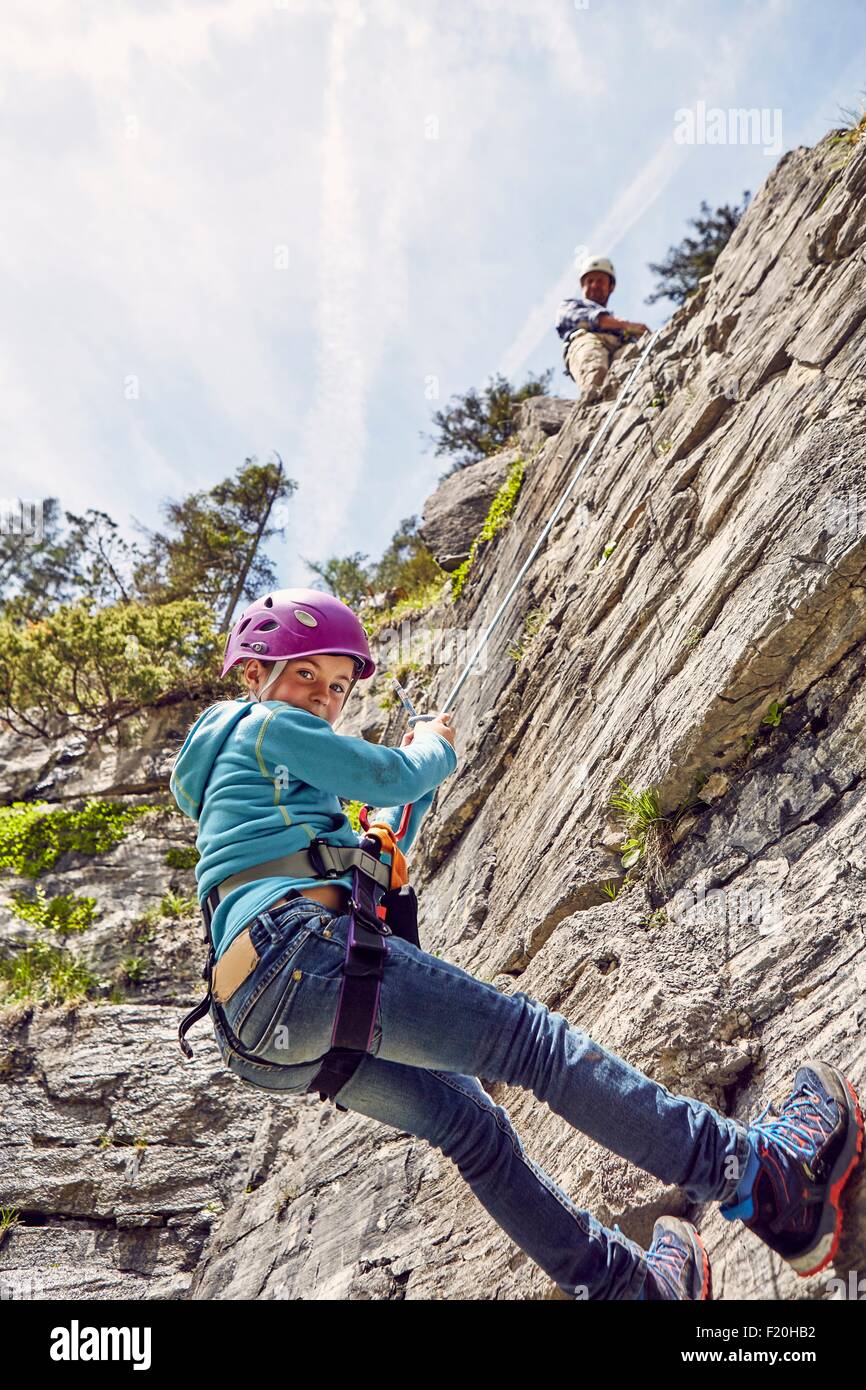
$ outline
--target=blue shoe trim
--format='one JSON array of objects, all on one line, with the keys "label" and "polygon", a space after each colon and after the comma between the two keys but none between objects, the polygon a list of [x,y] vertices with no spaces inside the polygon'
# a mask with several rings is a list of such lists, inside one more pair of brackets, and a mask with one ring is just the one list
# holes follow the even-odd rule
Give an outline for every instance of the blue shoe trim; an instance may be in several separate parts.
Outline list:
[{"label": "blue shoe trim", "polygon": [[728,1204],[721,1205],[719,1209],[722,1216],[727,1220],[732,1221],[738,1219],[745,1221],[750,1220],[754,1214],[754,1203],[751,1193],[745,1199],[741,1200],[739,1204],[735,1206]]},{"label": "blue shoe trim", "polygon": [[754,1214],[754,1205],[752,1197],[754,1182],[760,1166],[757,1147],[750,1137],[749,1154],[744,1173],[732,1197],[720,1207],[721,1214],[728,1220],[750,1220]]}]

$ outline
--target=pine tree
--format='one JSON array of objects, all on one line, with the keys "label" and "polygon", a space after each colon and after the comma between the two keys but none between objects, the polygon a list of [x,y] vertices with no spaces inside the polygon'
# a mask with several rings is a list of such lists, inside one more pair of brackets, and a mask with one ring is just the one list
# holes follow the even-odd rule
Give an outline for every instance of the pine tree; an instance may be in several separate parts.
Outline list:
[{"label": "pine tree", "polygon": [[440,479],[495,453],[507,445],[514,432],[514,407],[528,397],[547,394],[554,369],[550,368],[538,376],[531,374],[523,386],[516,390],[503,375],[497,374],[480,393],[472,388],[462,395],[454,394],[447,408],[434,412],[433,421],[439,432],[434,435],[421,435],[435,445],[435,455],[450,454],[455,456],[452,465]]},{"label": "pine tree", "polygon": [[712,212],[706,200],[701,202],[701,215],[688,221],[699,234],[697,239],[687,235],[679,246],[671,247],[665,260],[660,263],[649,263],[649,269],[660,278],[655,291],[646,298],[645,302],[650,304],[667,297],[680,306],[697,289],[699,280],[711,271],[719,255],[730,238],[748,204],[750,192],[744,191],[742,207],[725,205]]}]

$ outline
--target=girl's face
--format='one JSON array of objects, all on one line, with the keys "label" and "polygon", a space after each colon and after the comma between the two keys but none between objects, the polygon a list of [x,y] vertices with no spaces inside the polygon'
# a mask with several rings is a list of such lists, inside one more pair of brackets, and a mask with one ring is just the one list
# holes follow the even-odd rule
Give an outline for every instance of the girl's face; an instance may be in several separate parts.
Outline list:
[{"label": "girl's face", "polygon": [[[279,700],[309,711],[333,724],[341,710],[354,674],[354,663],[350,656],[326,654],[289,659],[278,680],[265,691],[264,701]],[[244,667],[244,677],[247,685],[257,688],[268,679],[269,665],[251,657]]]}]

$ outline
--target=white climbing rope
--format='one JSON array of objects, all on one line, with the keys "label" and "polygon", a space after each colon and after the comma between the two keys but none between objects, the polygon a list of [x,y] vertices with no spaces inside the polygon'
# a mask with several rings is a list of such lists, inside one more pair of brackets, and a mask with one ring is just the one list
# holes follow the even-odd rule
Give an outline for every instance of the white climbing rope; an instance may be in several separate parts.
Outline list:
[{"label": "white climbing rope", "polygon": [[482,650],[500,619],[523,577],[550,530],[612,420],[621,403],[627,400],[631,385],[660,331],[656,329],[651,335],[631,373],[605,415],[588,451],[580,463],[544,527],[489,624],[484,631],[476,649],[444,703],[440,708],[440,712],[446,712],[452,704]]}]

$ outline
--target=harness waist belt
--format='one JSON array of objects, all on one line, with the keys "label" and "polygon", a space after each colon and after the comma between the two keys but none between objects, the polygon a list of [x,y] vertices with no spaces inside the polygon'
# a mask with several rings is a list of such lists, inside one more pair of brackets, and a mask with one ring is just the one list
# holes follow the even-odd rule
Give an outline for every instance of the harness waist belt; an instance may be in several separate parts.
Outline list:
[{"label": "harness waist belt", "polygon": [[275,877],[322,879],[332,879],[340,877],[355,867],[374,879],[379,886],[387,890],[391,883],[391,865],[383,863],[372,854],[358,846],[338,846],[316,841],[314,849],[303,850],[251,866],[223,880],[215,889],[220,901],[235,889],[260,878]]}]

